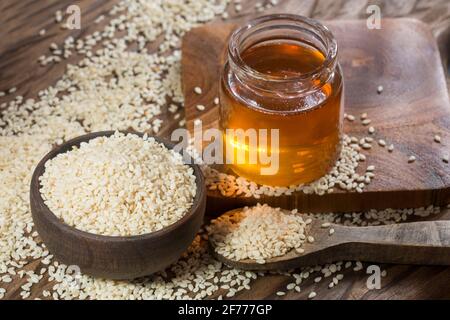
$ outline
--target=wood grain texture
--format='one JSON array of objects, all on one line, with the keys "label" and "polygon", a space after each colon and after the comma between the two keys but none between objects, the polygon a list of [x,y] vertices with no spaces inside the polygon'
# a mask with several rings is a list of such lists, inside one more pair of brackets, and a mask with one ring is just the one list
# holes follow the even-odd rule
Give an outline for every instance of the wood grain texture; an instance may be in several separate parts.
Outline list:
[{"label": "wood grain texture", "polygon": [[[27,98],[35,98],[38,91],[55,83],[65,70],[66,64],[76,62],[80,57],[74,56],[67,61],[42,68],[36,62],[39,56],[48,53],[48,47],[51,42],[62,43],[63,39],[69,35],[77,36],[89,34],[101,28],[103,24],[94,24],[95,17],[106,12],[117,1],[97,0],[87,0],[75,1],[82,7],[82,29],[72,31],[60,29],[54,22],[54,12],[59,9],[63,10],[75,2],[68,0],[2,0],[0,4],[0,92],[17,85],[19,94],[23,94]],[[381,290],[369,290],[366,286],[367,276],[363,270],[357,273],[350,270],[344,272],[345,277],[336,288],[329,290],[326,283],[315,284],[310,278],[303,283],[301,293],[290,292],[284,297],[276,297],[276,292],[284,289],[291,280],[284,276],[272,275],[253,281],[251,290],[238,293],[236,299],[306,299],[310,291],[315,290],[318,295],[316,299],[380,299],[450,299],[450,267],[426,267],[391,265],[381,265],[387,272],[387,277],[382,279]],[[445,35],[450,24],[450,3],[446,0],[407,0],[403,1],[381,0],[374,1],[368,0],[280,0],[280,5],[267,12],[287,12],[296,13],[323,20],[360,19],[367,17],[365,10],[369,3],[378,3],[382,8],[383,17],[414,17],[428,24],[438,39],[442,58],[447,62],[449,37]],[[254,15],[254,4],[262,0],[243,1],[243,10],[237,14],[231,7],[229,11],[231,22],[239,23]],[[7,288],[5,299],[20,299],[20,286],[26,283],[26,278],[13,277],[13,282],[8,284],[2,283],[1,286]],[[42,297],[42,290],[51,290],[54,284],[43,279],[40,283],[34,286],[30,298]],[[177,121],[173,121],[166,112],[160,116],[164,121],[161,135],[166,135],[177,127]],[[24,269],[39,272],[42,265],[39,260],[30,260]],[[450,220],[450,210],[446,209],[438,218]],[[46,36],[41,37],[37,34],[44,26],[47,30]],[[7,101],[12,97],[0,97],[0,103]]]},{"label": "wood grain texture", "polygon": [[[197,165],[191,165],[196,179],[196,194],[193,200],[193,205],[182,218],[164,229],[147,234],[126,237],[97,235],[79,230],[64,223],[47,207],[41,195],[39,178],[45,172],[45,163],[60,154],[67,152],[83,143],[100,136],[113,136],[114,130],[87,134],[73,139],[51,150],[38,164],[33,174],[30,189],[30,204],[35,227],[43,241],[52,253],[58,260],[67,265],[78,265],[83,273],[104,278],[117,279],[133,279],[160,271],[174,263],[187,249],[202,225],[206,206],[206,191],[203,176],[200,169]],[[164,144],[169,149],[173,145],[156,137],[157,141]]]},{"label": "wood grain texture", "polygon": [[[305,227],[305,234],[314,238],[313,242],[306,241],[302,245],[303,253],[292,250],[281,256],[268,259],[261,265],[251,258],[238,261],[231,260],[215,251],[215,242],[209,237],[209,243],[215,257],[219,260],[230,266],[244,270],[263,271],[290,270],[298,268],[333,263],[340,261],[357,261],[379,263],[427,265],[439,265],[450,266],[450,221],[427,221],[402,223],[378,226],[357,227],[334,224],[324,228],[322,220],[313,219],[311,223]],[[242,209],[234,209],[223,214],[232,217]],[[333,230],[333,234],[329,234],[330,230]]]},{"label": "wood grain texture", "polygon": [[[334,211],[350,212],[372,209],[415,207],[446,204],[450,196],[450,166],[441,159],[450,148],[450,125],[450,108],[445,78],[436,41],[426,25],[419,21],[408,19],[383,19],[381,30],[368,30],[365,20],[333,21],[324,22],[335,35],[339,48],[339,59],[344,75],[345,112],[357,116],[354,122],[344,121],[344,130],[346,134],[360,138],[369,135],[359,119],[360,114],[367,113],[377,132],[372,136],[375,140],[382,139],[395,145],[395,151],[391,153],[374,142],[371,150],[362,152],[367,156],[367,165],[376,165],[376,178],[361,193],[337,190],[333,193],[320,196],[296,192],[291,196],[271,197],[262,195],[260,199],[240,197],[224,197],[217,191],[208,191],[208,203],[207,212],[215,215],[230,209],[263,202],[279,207],[315,212]],[[219,77],[225,56],[227,39],[230,33],[236,26],[211,24],[194,29],[183,38],[182,78],[185,97],[185,106],[188,129],[193,130],[195,119],[201,119],[204,128],[218,128],[219,108],[212,103],[218,91]],[[433,143],[433,137],[437,134],[443,137],[442,143]],[[200,111],[195,108],[199,103],[208,106],[206,111]],[[196,86],[202,87],[204,94],[200,95],[193,93]],[[414,164],[408,164],[408,159],[412,154],[418,159]],[[379,85],[385,87],[382,94],[376,93]]]}]

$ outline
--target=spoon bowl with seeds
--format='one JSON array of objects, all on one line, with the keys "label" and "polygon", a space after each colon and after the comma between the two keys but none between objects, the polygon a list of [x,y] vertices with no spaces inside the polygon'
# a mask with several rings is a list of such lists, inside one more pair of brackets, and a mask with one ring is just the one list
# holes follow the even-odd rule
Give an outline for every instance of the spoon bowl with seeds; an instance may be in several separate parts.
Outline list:
[{"label": "spoon bowl with seeds", "polygon": [[[249,211],[248,207],[227,211],[220,218],[211,221],[209,228],[209,243],[212,254],[219,260],[229,266],[245,270],[265,271],[274,270],[287,270],[305,266],[321,265],[338,261],[358,261],[378,263],[429,265],[450,265],[450,221],[432,221],[403,223],[381,226],[353,227],[340,225],[326,222],[316,218],[305,218],[299,229],[301,234],[301,245],[294,244],[294,247],[280,243],[280,239],[296,239],[294,234],[281,234],[288,229],[271,219],[266,225],[258,219],[257,214],[251,219],[244,213]],[[292,211],[270,208],[288,216],[302,216]],[[265,233],[268,229],[273,228],[281,231],[272,238]],[[264,214],[259,219],[264,220]],[[293,221],[286,221],[292,225]]]}]

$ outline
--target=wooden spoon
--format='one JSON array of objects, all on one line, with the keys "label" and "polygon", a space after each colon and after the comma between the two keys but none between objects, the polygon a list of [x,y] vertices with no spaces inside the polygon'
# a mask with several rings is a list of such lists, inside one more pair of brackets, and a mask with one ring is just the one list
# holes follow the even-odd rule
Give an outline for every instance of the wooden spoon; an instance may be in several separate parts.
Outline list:
[{"label": "wooden spoon", "polygon": [[[321,265],[338,261],[364,261],[378,263],[431,265],[450,265],[450,221],[432,221],[403,223],[379,226],[359,227],[351,227],[333,224],[326,228],[322,227],[323,221],[314,218],[309,227],[308,234],[314,237],[314,242],[310,243],[305,242],[302,246],[304,253],[300,254],[293,250],[284,255],[266,260],[265,264],[260,264],[251,259],[236,261],[231,260],[219,254],[215,250],[213,241],[209,241],[212,252],[217,259],[230,266],[245,270],[284,270],[307,266]],[[243,209],[236,209],[224,213],[228,216]],[[330,235],[330,228],[334,229],[334,233]]]}]

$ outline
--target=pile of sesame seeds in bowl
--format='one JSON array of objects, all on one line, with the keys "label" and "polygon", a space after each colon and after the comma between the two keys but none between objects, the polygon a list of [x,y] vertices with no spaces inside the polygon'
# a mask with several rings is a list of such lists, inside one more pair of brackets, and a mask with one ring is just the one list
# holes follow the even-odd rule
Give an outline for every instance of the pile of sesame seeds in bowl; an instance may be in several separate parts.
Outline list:
[{"label": "pile of sesame seeds in bowl", "polygon": [[45,171],[39,178],[41,186],[40,191],[46,205],[55,215],[67,224],[81,230],[95,234],[113,236],[131,236],[149,233],[160,230],[174,223],[183,217],[191,207],[196,193],[196,178],[191,167],[183,163],[182,155],[167,148],[152,137],[116,132],[111,136],[100,136],[83,143],[67,152],[59,154],[45,163]]}]

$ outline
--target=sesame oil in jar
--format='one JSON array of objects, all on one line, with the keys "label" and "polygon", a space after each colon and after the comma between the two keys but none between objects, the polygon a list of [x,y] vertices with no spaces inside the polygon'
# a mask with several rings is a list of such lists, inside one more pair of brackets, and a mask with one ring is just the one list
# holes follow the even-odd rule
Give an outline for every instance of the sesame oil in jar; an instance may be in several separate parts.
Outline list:
[{"label": "sesame oil in jar", "polygon": [[[261,175],[261,167],[267,165],[259,162],[232,163],[228,164],[235,173],[257,183],[278,186],[286,186],[311,182],[325,175],[331,168],[339,156],[343,113],[342,97],[343,85],[341,72],[336,60],[337,51],[334,39],[327,29],[317,22],[306,18],[290,15],[266,16],[255,20],[245,27],[238,30],[232,35],[229,46],[229,58],[222,75],[220,90],[220,126],[223,133],[225,147],[235,153],[245,150],[245,160],[249,159],[253,147],[259,155],[261,150],[278,156],[278,169],[276,174]],[[226,133],[228,129],[268,129],[278,129],[278,144],[273,148],[270,137],[265,145],[239,144],[235,137]],[[313,29],[319,40],[315,42],[302,33],[306,29]],[[273,32],[277,25],[289,26],[289,32]],[[264,35],[264,27],[271,29],[266,39]],[[254,42],[252,32],[256,33]]]}]

